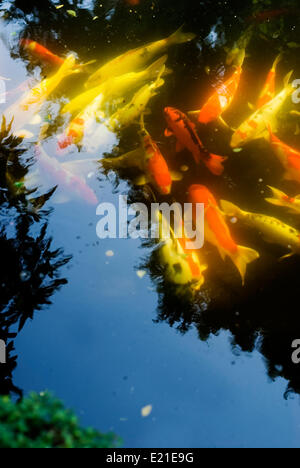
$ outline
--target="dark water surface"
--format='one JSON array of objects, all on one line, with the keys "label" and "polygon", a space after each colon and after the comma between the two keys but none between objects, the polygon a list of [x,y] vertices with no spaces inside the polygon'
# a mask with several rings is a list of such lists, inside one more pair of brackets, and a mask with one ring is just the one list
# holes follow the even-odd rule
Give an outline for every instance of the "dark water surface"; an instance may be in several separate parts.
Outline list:
[{"label": "dark water surface", "polygon": [[[17,394],[50,389],[70,407],[75,409],[84,425],[91,425],[102,431],[112,430],[122,437],[127,447],[300,447],[300,367],[291,362],[291,342],[300,336],[299,292],[300,284],[300,257],[278,262],[282,249],[264,242],[256,232],[237,226],[232,227],[239,244],[251,246],[261,253],[260,260],[248,268],[245,288],[230,262],[223,263],[212,247],[203,253],[210,267],[203,290],[191,301],[179,297],[160,275],[152,247],[133,240],[99,240],[96,234],[96,208],[75,197],[62,187],[45,204],[39,216],[29,215],[21,192],[8,197],[5,176],[8,160],[13,161],[13,176],[19,180],[14,152],[9,146],[1,149],[1,212],[0,249],[3,259],[0,273],[1,293],[0,337],[9,343],[8,364],[0,368],[0,392]],[[75,50],[82,63],[95,58],[102,62],[138,45],[167,36],[185,22],[185,30],[197,34],[196,41],[170,49],[168,65],[174,71],[151,104],[152,115],[146,117],[147,128],[176,170],[184,163],[191,167],[183,181],[174,184],[174,191],[165,201],[185,201],[186,188],[193,183],[204,183],[220,198],[232,200],[246,209],[277,216],[299,228],[299,219],[264,202],[269,184],[293,194],[300,193],[298,184],[282,181],[282,170],[266,142],[253,142],[238,154],[229,149],[230,132],[217,126],[199,127],[199,134],[214,153],[229,155],[224,175],[217,179],[202,167],[195,167],[188,152],[174,157],[173,145],[163,136],[165,125],[162,111],[165,106],[174,106],[186,111],[197,108],[215,83],[231,70],[225,68],[226,47],[230,48],[251,23],[257,26],[249,47],[239,97],[226,115],[232,125],[238,125],[248,114],[247,102],[254,102],[275,57],[282,50],[286,53],[279,70],[279,82],[291,68],[300,76],[297,42],[299,35],[299,19],[296,2],[260,1],[260,11],[287,9],[269,21],[260,23],[251,17],[257,8],[256,2],[242,2],[158,1],[143,0],[133,9],[122,0],[97,2],[62,2],[65,8],[57,10],[58,2],[0,2],[2,12],[7,11],[1,23],[0,58],[0,75],[9,78],[6,91],[12,91],[28,79],[47,72],[39,62],[33,64],[18,45],[19,37],[35,39],[62,57]],[[113,202],[117,207],[119,194],[128,195],[130,201],[151,201],[151,192],[133,187],[129,179],[117,179],[111,172],[107,179],[97,165],[86,170],[87,181],[100,202]],[[105,142],[94,155],[75,148],[61,160],[100,158],[105,153],[121,154],[137,146],[137,126],[119,135],[106,135]],[[64,121],[54,118],[58,103],[79,93],[85,77],[68,78],[52,98],[51,125],[45,147],[50,155],[54,149]],[[300,148],[295,120],[288,115],[289,106],[281,118],[280,138]],[[35,182],[41,196],[55,184],[39,175]],[[34,157],[33,143],[20,143],[24,163]],[[152,413],[143,419],[140,409],[152,404]],[[8,94],[9,105],[17,96]],[[69,9],[76,12],[76,18],[65,11]],[[204,70],[209,64],[211,71],[209,75]]]}]

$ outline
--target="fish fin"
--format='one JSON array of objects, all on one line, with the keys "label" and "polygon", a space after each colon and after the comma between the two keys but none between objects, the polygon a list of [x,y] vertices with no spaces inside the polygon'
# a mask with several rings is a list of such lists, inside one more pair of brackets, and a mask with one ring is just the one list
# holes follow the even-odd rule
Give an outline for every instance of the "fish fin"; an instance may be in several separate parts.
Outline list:
[{"label": "fish fin", "polygon": [[290,258],[296,254],[293,252],[291,252],[287,254],[281,257],[280,257],[279,261],[282,261],[286,259]]},{"label": "fish fin", "polygon": [[244,285],[247,266],[250,263],[254,261],[260,257],[259,253],[253,249],[247,247],[239,246],[236,252],[232,254],[229,255],[233,262],[237,268],[241,276],[243,285]]},{"label": "fish fin", "polygon": [[150,180],[146,175],[142,174],[138,176],[133,180],[134,185],[141,186],[146,185]]},{"label": "fish fin", "polygon": [[205,161],[205,163],[208,168],[213,174],[218,176],[222,174],[224,171],[223,162],[228,158],[213,154],[210,154],[210,157],[208,161]]},{"label": "fish fin", "polygon": [[255,107],[252,103],[248,102],[248,107],[251,111],[255,111],[256,108]]},{"label": "fish fin", "polygon": [[265,199],[267,202],[277,206],[287,206],[287,202],[285,201],[286,195],[285,193],[273,187],[269,186],[267,187],[271,190],[273,197],[274,198],[267,198]]},{"label": "fish fin", "polygon": [[174,135],[172,131],[168,128],[166,128],[164,134],[166,138],[167,136],[167,138],[172,136]]},{"label": "fish fin", "polygon": [[175,149],[177,153],[179,153],[185,149],[185,145],[183,144],[178,140],[177,139],[176,145],[176,149]]},{"label": "fish fin", "polygon": [[182,32],[184,25],[182,25],[179,29],[172,34],[167,40],[168,41],[168,45],[173,45],[180,44],[184,43],[189,42],[196,38],[196,34],[192,33],[184,33]]},{"label": "fish fin", "polygon": [[195,110],[197,111],[189,111],[187,114],[192,117],[198,117],[198,116],[200,112],[200,110]]},{"label": "fish fin", "polygon": [[179,172],[175,171],[171,171],[170,173],[171,175],[172,181],[181,181],[183,179],[183,175]]},{"label": "fish fin", "polygon": [[156,79],[163,66],[164,66],[168,58],[168,55],[164,55],[157,60],[148,67],[145,72],[147,73],[149,79]]},{"label": "fish fin", "polygon": [[169,68],[170,67],[165,67],[165,69],[162,76],[166,76],[170,75],[174,73],[173,69]]},{"label": "fish fin", "polygon": [[105,158],[100,161],[101,166],[106,170],[109,170],[117,168],[140,167],[140,162],[142,155],[143,157],[143,152],[142,148],[137,148],[137,149],[116,158]]},{"label": "fish fin", "polygon": [[290,81],[292,76],[294,72],[294,70],[292,70],[285,76],[284,81],[284,87],[285,89],[289,89],[289,92],[292,94],[295,90],[295,89]]},{"label": "fish fin", "polygon": [[223,200],[221,200],[220,203],[221,208],[223,212],[226,216],[232,217],[243,218],[246,213],[243,211],[237,206],[230,202]]}]

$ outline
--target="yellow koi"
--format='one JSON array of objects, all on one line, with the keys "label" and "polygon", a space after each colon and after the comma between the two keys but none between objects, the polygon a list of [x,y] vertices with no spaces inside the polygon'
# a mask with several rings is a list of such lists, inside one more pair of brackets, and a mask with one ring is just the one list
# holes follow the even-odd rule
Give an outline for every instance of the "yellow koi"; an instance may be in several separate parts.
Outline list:
[{"label": "yellow koi", "polygon": [[137,121],[141,114],[145,113],[147,106],[152,97],[154,97],[158,88],[164,85],[164,81],[161,77],[165,70],[165,66],[164,64],[158,76],[156,81],[146,85],[139,90],[134,96],[130,102],[125,106],[117,111],[110,119],[109,123],[109,127],[112,131],[129,126],[132,123]]},{"label": "yellow koi", "polygon": [[63,113],[71,112],[69,113],[74,114],[84,108],[98,96],[102,94],[103,95],[102,108],[108,100],[116,99],[122,97],[136,88],[142,83],[146,81],[156,79],[158,74],[165,63],[167,59],[167,55],[165,55],[152,64],[147,69],[140,72],[132,72],[113,78],[106,82],[79,95],[63,107],[62,112]]},{"label": "yellow koi", "polygon": [[91,75],[86,84],[86,88],[91,88],[115,77],[131,72],[141,70],[153,59],[157,56],[165,52],[169,46],[188,42],[194,39],[196,35],[192,33],[182,33],[182,27],[169,37],[129,51],[122,55],[110,61],[100,68],[92,75]]},{"label": "yellow koi", "polygon": [[256,139],[268,137],[269,133],[267,127],[269,124],[271,128],[276,128],[277,124],[277,116],[286,99],[294,92],[294,88],[290,82],[293,71],[291,71],[286,77],[284,81],[284,87],[282,91],[275,96],[272,100],[256,111],[244,122],[240,126],[233,135],[231,141],[231,147],[234,148],[240,147],[251,141]]},{"label": "yellow koi", "polygon": [[290,253],[282,258],[290,257],[295,254],[300,254],[300,232],[296,229],[284,223],[276,218],[261,214],[247,212],[242,210],[238,207],[230,202],[222,200],[221,203],[221,207],[226,216],[235,217],[244,221],[248,225],[256,229],[261,232],[263,237],[266,242],[277,244],[290,250]]}]

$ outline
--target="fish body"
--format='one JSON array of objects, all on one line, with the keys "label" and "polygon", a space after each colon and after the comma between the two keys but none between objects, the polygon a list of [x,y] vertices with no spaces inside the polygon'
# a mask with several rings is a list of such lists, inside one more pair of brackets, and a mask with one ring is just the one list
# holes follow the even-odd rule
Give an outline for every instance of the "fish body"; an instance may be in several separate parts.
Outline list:
[{"label": "fish body", "polygon": [[135,185],[143,185],[149,183],[160,193],[164,195],[170,194],[173,180],[180,180],[181,176],[171,172],[166,161],[159,148],[145,128],[142,126],[141,135],[141,145],[137,149],[117,158],[106,158],[101,161],[102,167],[105,169],[110,169],[129,168],[136,167],[144,174],[135,180]]},{"label": "fish body", "polygon": [[130,72],[141,70],[152,60],[157,56],[165,52],[170,46],[191,41],[196,37],[195,34],[189,33],[182,33],[182,27],[169,37],[129,51],[107,63],[92,75],[91,75],[86,84],[86,88],[90,88],[96,86],[106,81]]},{"label": "fish body", "polygon": [[177,150],[179,151],[185,148],[189,150],[192,154],[196,163],[199,164],[201,160],[211,172],[216,175],[221,175],[224,170],[223,163],[227,158],[210,153],[203,145],[196,131],[196,127],[185,114],[178,110],[173,108],[165,108],[164,112],[168,127],[166,128],[165,136],[175,136],[177,140]]},{"label": "fish body", "polygon": [[270,203],[274,205],[286,208],[290,213],[298,214],[299,216],[300,212],[300,195],[294,196],[296,197],[291,197],[287,195],[283,192],[273,187],[269,186],[269,190],[270,189],[272,193],[272,197],[266,198],[265,200]]},{"label": "fish body", "polygon": [[[166,279],[170,282],[179,286],[189,285],[193,291],[198,291],[203,285],[205,281],[203,273],[207,270],[208,266],[200,259],[199,251],[185,248],[186,242],[192,242],[185,235],[181,238],[176,238],[172,229],[168,226],[166,221],[160,213],[160,240],[163,244],[159,251],[160,263],[165,269],[164,274]],[[170,231],[170,236],[166,239],[163,233]]]},{"label": "fish body", "polygon": [[281,53],[275,60],[270,71],[269,72],[265,83],[262,91],[260,95],[257,103],[257,107],[258,109],[262,107],[269,102],[274,98],[276,94],[276,90],[275,86],[276,82],[276,69],[278,64],[282,58],[282,57]]},{"label": "fish body", "polygon": [[294,92],[294,87],[289,82],[292,72],[287,75],[285,81],[285,85],[282,91],[275,96],[272,100],[256,111],[243,123],[240,126],[233,135],[231,141],[231,147],[234,148],[240,147],[253,140],[266,137],[268,134],[267,126],[269,125],[276,128],[277,122],[277,116],[286,99]]},{"label": "fish body", "polygon": [[[241,275],[243,283],[244,283],[247,265],[258,258],[259,258],[259,254],[255,250],[245,247],[237,245],[231,234],[228,226],[226,222],[225,217],[221,211],[214,196],[205,186],[199,185],[192,185],[189,189],[188,193],[189,201],[194,206],[198,203],[204,204],[205,210],[205,239],[217,248],[223,260],[228,256],[234,263]],[[193,210],[195,216],[196,210]]]},{"label": "fish body", "polygon": [[32,40],[28,39],[21,39],[20,44],[22,47],[24,49],[32,55],[37,58],[43,61],[51,64],[51,65],[59,67],[63,65],[64,61],[65,60],[56,55],[46,48],[40,44]]},{"label": "fish body", "polygon": [[144,114],[147,108],[149,101],[157,94],[156,92],[158,88],[164,85],[164,81],[161,77],[165,69],[165,64],[161,70],[156,81],[153,82],[144,86],[137,92],[129,103],[125,106],[117,111],[110,119],[109,124],[109,128],[114,131],[121,128],[125,128],[137,121],[141,114]]},{"label": "fish body", "polygon": [[118,98],[123,97],[146,81],[156,79],[167,59],[167,56],[165,55],[152,64],[145,70],[138,72],[131,72],[120,76],[114,77],[110,80],[81,94],[66,104],[62,110],[62,113],[71,112],[69,113],[74,114],[87,106],[98,96],[102,93],[103,97],[102,106],[104,106],[106,102],[111,101]]},{"label": "fish body", "polygon": [[244,211],[230,202],[222,200],[221,203],[221,208],[226,215],[236,217],[244,221],[248,225],[254,228],[261,233],[265,241],[280,245],[290,250],[292,254],[300,254],[300,232],[296,229],[284,223],[276,218],[261,214],[252,213]]},{"label": "fish body", "polygon": [[242,71],[242,67],[238,67],[233,74],[225,83],[218,87],[199,112],[198,119],[200,123],[206,124],[218,119],[230,106],[236,94],[240,81]]},{"label": "fish body", "polygon": [[284,178],[287,180],[293,180],[300,183],[300,152],[284,143],[272,133],[271,127],[269,125],[269,129],[270,141],[272,146],[278,158],[285,170]]},{"label": "fish body", "polygon": [[85,133],[95,120],[98,114],[98,110],[101,105],[103,99],[103,95],[101,94],[95,98],[90,105],[89,105],[73,119],[71,121],[61,138],[59,140],[58,145],[60,149],[64,149],[73,144],[79,145],[82,141],[84,137]]}]

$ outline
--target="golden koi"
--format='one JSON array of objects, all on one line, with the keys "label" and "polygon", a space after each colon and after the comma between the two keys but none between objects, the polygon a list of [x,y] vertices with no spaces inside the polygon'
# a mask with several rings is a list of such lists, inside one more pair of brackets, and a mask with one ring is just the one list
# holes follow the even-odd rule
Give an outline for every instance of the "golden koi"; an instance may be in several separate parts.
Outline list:
[{"label": "golden koi", "polygon": [[125,74],[143,69],[147,64],[157,56],[165,52],[170,46],[188,42],[194,39],[197,35],[190,33],[182,33],[182,27],[169,37],[160,41],[156,41],[144,46],[131,50],[107,63],[92,75],[91,75],[86,84],[87,89],[96,86],[97,86],[106,81]]},{"label": "golden koi", "polygon": [[290,82],[291,77],[293,72],[291,71],[286,77],[284,81],[284,87],[282,91],[275,96],[272,100],[256,111],[243,123],[240,126],[233,135],[231,141],[231,147],[234,148],[240,147],[253,140],[266,137],[268,132],[267,129],[267,125],[270,124],[271,128],[276,128],[277,120],[277,116],[286,99],[294,92],[294,88]]},{"label": "golden koi", "polygon": [[[160,241],[164,243],[159,251],[160,264],[165,268],[164,275],[167,280],[175,285],[190,286],[193,292],[201,289],[205,281],[203,274],[209,267],[201,260],[199,250],[187,250],[185,247],[186,242],[192,242],[185,235],[181,238],[176,238],[174,232],[160,213],[159,212],[160,222]],[[167,229],[169,230],[170,236],[166,239],[164,233],[168,232]]]},{"label": "golden koi", "polygon": [[221,208],[226,215],[231,217],[235,217],[244,221],[248,225],[261,232],[263,237],[266,242],[277,244],[290,250],[291,253],[283,257],[285,258],[296,254],[300,254],[300,232],[294,228],[273,217],[262,214],[252,213],[244,211],[230,202],[222,200],[221,203]]},{"label": "golden koi", "polygon": [[122,97],[136,88],[142,83],[146,81],[156,79],[167,59],[167,55],[165,55],[149,66],[147,69],[140,72],[133,72],[125,74],[121,76],[115,77],[110,80],[79,95],[63,107],[62,112],[63,113],[71,112],[69,113],[74,114],[84,108],[98,96],[103,93],[102,107],[108,100],[110,101],[117,98]]},{"label": "golden koi", "polygon": [[121,128],[125,128],[134,122],[136,122],[140,116],[140,115],[145,113],[148,104],[152,97],[154,97],[157,93],[158,88],[164,85],[164,81],[161,77],[165,70],[165,66],[164,64],[158,76],[156,81],[146,85],[137,92],[132,99],[127,105],[120,109],[110,118],[108,126],[113,131]]}]

